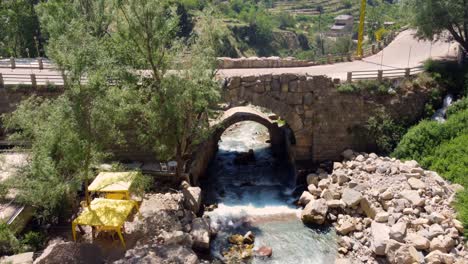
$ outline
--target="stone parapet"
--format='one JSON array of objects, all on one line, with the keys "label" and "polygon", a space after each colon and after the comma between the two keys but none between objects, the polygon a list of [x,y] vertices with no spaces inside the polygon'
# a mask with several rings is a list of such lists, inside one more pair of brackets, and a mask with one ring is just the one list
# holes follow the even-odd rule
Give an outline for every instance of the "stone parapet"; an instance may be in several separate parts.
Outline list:
[{"label": "stone parapet", "polygon": [[291,57],[287,58],[273,57],[260,57],[238,58],[234,58],[222,57],[218,59],[218,69],[230,69],[253,68],[275,68],[298,67],[304,67],[313,66],[317,64],[310,61],[302,60],[298,60]]}]

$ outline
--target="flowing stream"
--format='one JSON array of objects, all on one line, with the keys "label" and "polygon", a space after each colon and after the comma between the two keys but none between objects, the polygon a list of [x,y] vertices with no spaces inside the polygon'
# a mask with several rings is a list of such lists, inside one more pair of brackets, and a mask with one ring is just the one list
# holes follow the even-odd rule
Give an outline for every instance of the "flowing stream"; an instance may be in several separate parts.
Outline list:
[{"label": "flowing stream", "polygon": [[[285,160],[277,160],[273,157],[268,142],[268,130],[260,124],[248,121],[231,126],[223,135],[219,144],[219,150],[209,169],[209,175],[202,183],[206,203],[218,203],[218,208],[205,214],[210,216],[212,225],[218,230],[218,234],[212,244],[211,252],[213,256],[222,259],[222,252],[229,247],[227,239],[232,234],[244,234],[248,231],[252,231],[256,235],[255,248],[262,246],[272,247],[273,252],[272,258],[257,258],[249,259],[248,263],[285,263],[306,264],[334,263],[336,252],[336,240],[334,232],[328,229],[322,230],[307,227],[303,225],[300,219],[301,210],[292,203],[298,198],[293,195],[295,184],[294,171]],[[253,148],[255,156],[255,162],[243,165],[236,165],[234,161],[236,153],[248,151]]]},{"label": "flowing stream", "polygon": [[443,104],[441,108],[436,111],[432,117],[432,120],[438,121],[438,122],[442,123],[446,121],[446,113],[448,108],[453,102],[453,96],[450,94],[449,94],[445,96],[443,100]]}]

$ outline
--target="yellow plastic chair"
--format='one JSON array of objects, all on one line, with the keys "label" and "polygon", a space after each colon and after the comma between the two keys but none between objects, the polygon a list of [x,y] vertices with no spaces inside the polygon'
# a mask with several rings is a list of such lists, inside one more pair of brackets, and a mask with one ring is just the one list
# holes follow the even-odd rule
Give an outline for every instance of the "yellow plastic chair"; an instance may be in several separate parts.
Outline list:
[{"label": "yellow plastic chair", "polygon": [[105,196],[106,199],[122,200],[126,200],[127,198],[126,194],[122,193],[106,193]]}]

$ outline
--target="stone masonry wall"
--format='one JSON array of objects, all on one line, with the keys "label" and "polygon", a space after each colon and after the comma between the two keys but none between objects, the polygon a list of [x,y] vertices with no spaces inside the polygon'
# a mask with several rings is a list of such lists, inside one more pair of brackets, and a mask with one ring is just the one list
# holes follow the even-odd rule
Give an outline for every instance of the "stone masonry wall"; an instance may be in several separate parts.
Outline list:
[{"label": "stone masonry wall", "polygon": [[393,95],[374,95],[368,92],[348,93],[339,92],[335,84],[330,78],[323,76],[311,76],[289,74],[273,75],[235,77],[226,78],[223,92],[225,101],[235,106],[246,102],[269,109],[278,115],[288,123],[294,133],[296,144],[292,146],[297,160],[309,160],[318,161],[339,159],[343,150],[350,148],[360,151],[367,151],[372,147],[368,139],[360,137],[355,128],[364,126],[372,115],[383,106],[390,115],[399,120],[404,119],[410,122],[415,122],[423,113],[425,104],[429,97],[429,90],[422,87],[401,91]]}]

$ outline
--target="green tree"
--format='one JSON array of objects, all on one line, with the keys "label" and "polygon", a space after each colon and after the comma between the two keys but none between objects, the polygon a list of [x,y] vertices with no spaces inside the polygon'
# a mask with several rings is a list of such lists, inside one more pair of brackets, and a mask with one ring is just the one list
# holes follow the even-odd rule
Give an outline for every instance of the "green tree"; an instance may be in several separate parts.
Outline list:
[{"label": "green tree", "polygon": [[409,5],[412,11],[412,24],[417,28],[419,36],[429,39],[433,39],[438,36],[447,31],[452,35],[455,40],[461,45],[466,53],[468,50],[468,1],[464,0],[409,0]]},{"label": "green tree", "polygon": [[38,20],[35,12],[34,5],[36,1],[30,0],[12,0],[10,1],[0,1],[0,28],[0,56],[27,57],[34,57],[40,55],[40,45],[39,41],[40,33]]},{"label": "green tree", "polygon": [[126,105],[120,107],[127,92],[109,84],[109,79],[114,79],[111,65],[119,65],[108,55],[106,47],[110,44],[109,27],[112,15],[105,5],[105,1],[78,0],[70,1],[55,0],[41,3],[37,8],[43,28],[49,36],[47,51],[49,56],[65,74],[65,92],[57,98],[44,100],[40,98],[32,98],[23,102],[14,113],[5,119],[7,128],[18,131],[12,137],[18,137],[31,142],[31,161],[11,184],[20,191],[20,200],[37,207],[42,218],[49,220],[68,205],[64,202],[73,198],[83,181],[86,200],[89,204],[87,188],[92,166],[106,156],[106,146],[120,141],[121,134],[116,125]]},{"label": "green tree", "polygon": [[128,78],[129,84],[136,88],[139,103],[135,114],[140,117],[137,127],[140,143],[146,146],[150,146],[159,159],[175,158],[177,162],[177,174],[181,174],[194,149],[205,137],[209,128],[208,119],[220,96],[219,85],[214,79],[216,62],[214,47],[217,40],[216,31],[208,25],[214,24],[212,16],[201,16],[196,26],[195,33],[188,41],[183,41],[174,37],[178,29],[178,19],[172,7],[165,0],[155,1],[145,1],[129,0],[116,3],[121,15],[117,23],[119,50],[125,52],[125,59],[119,62],[136,71],[149,69],[142,80],[143,85],[139,85],[139,78]]}]

